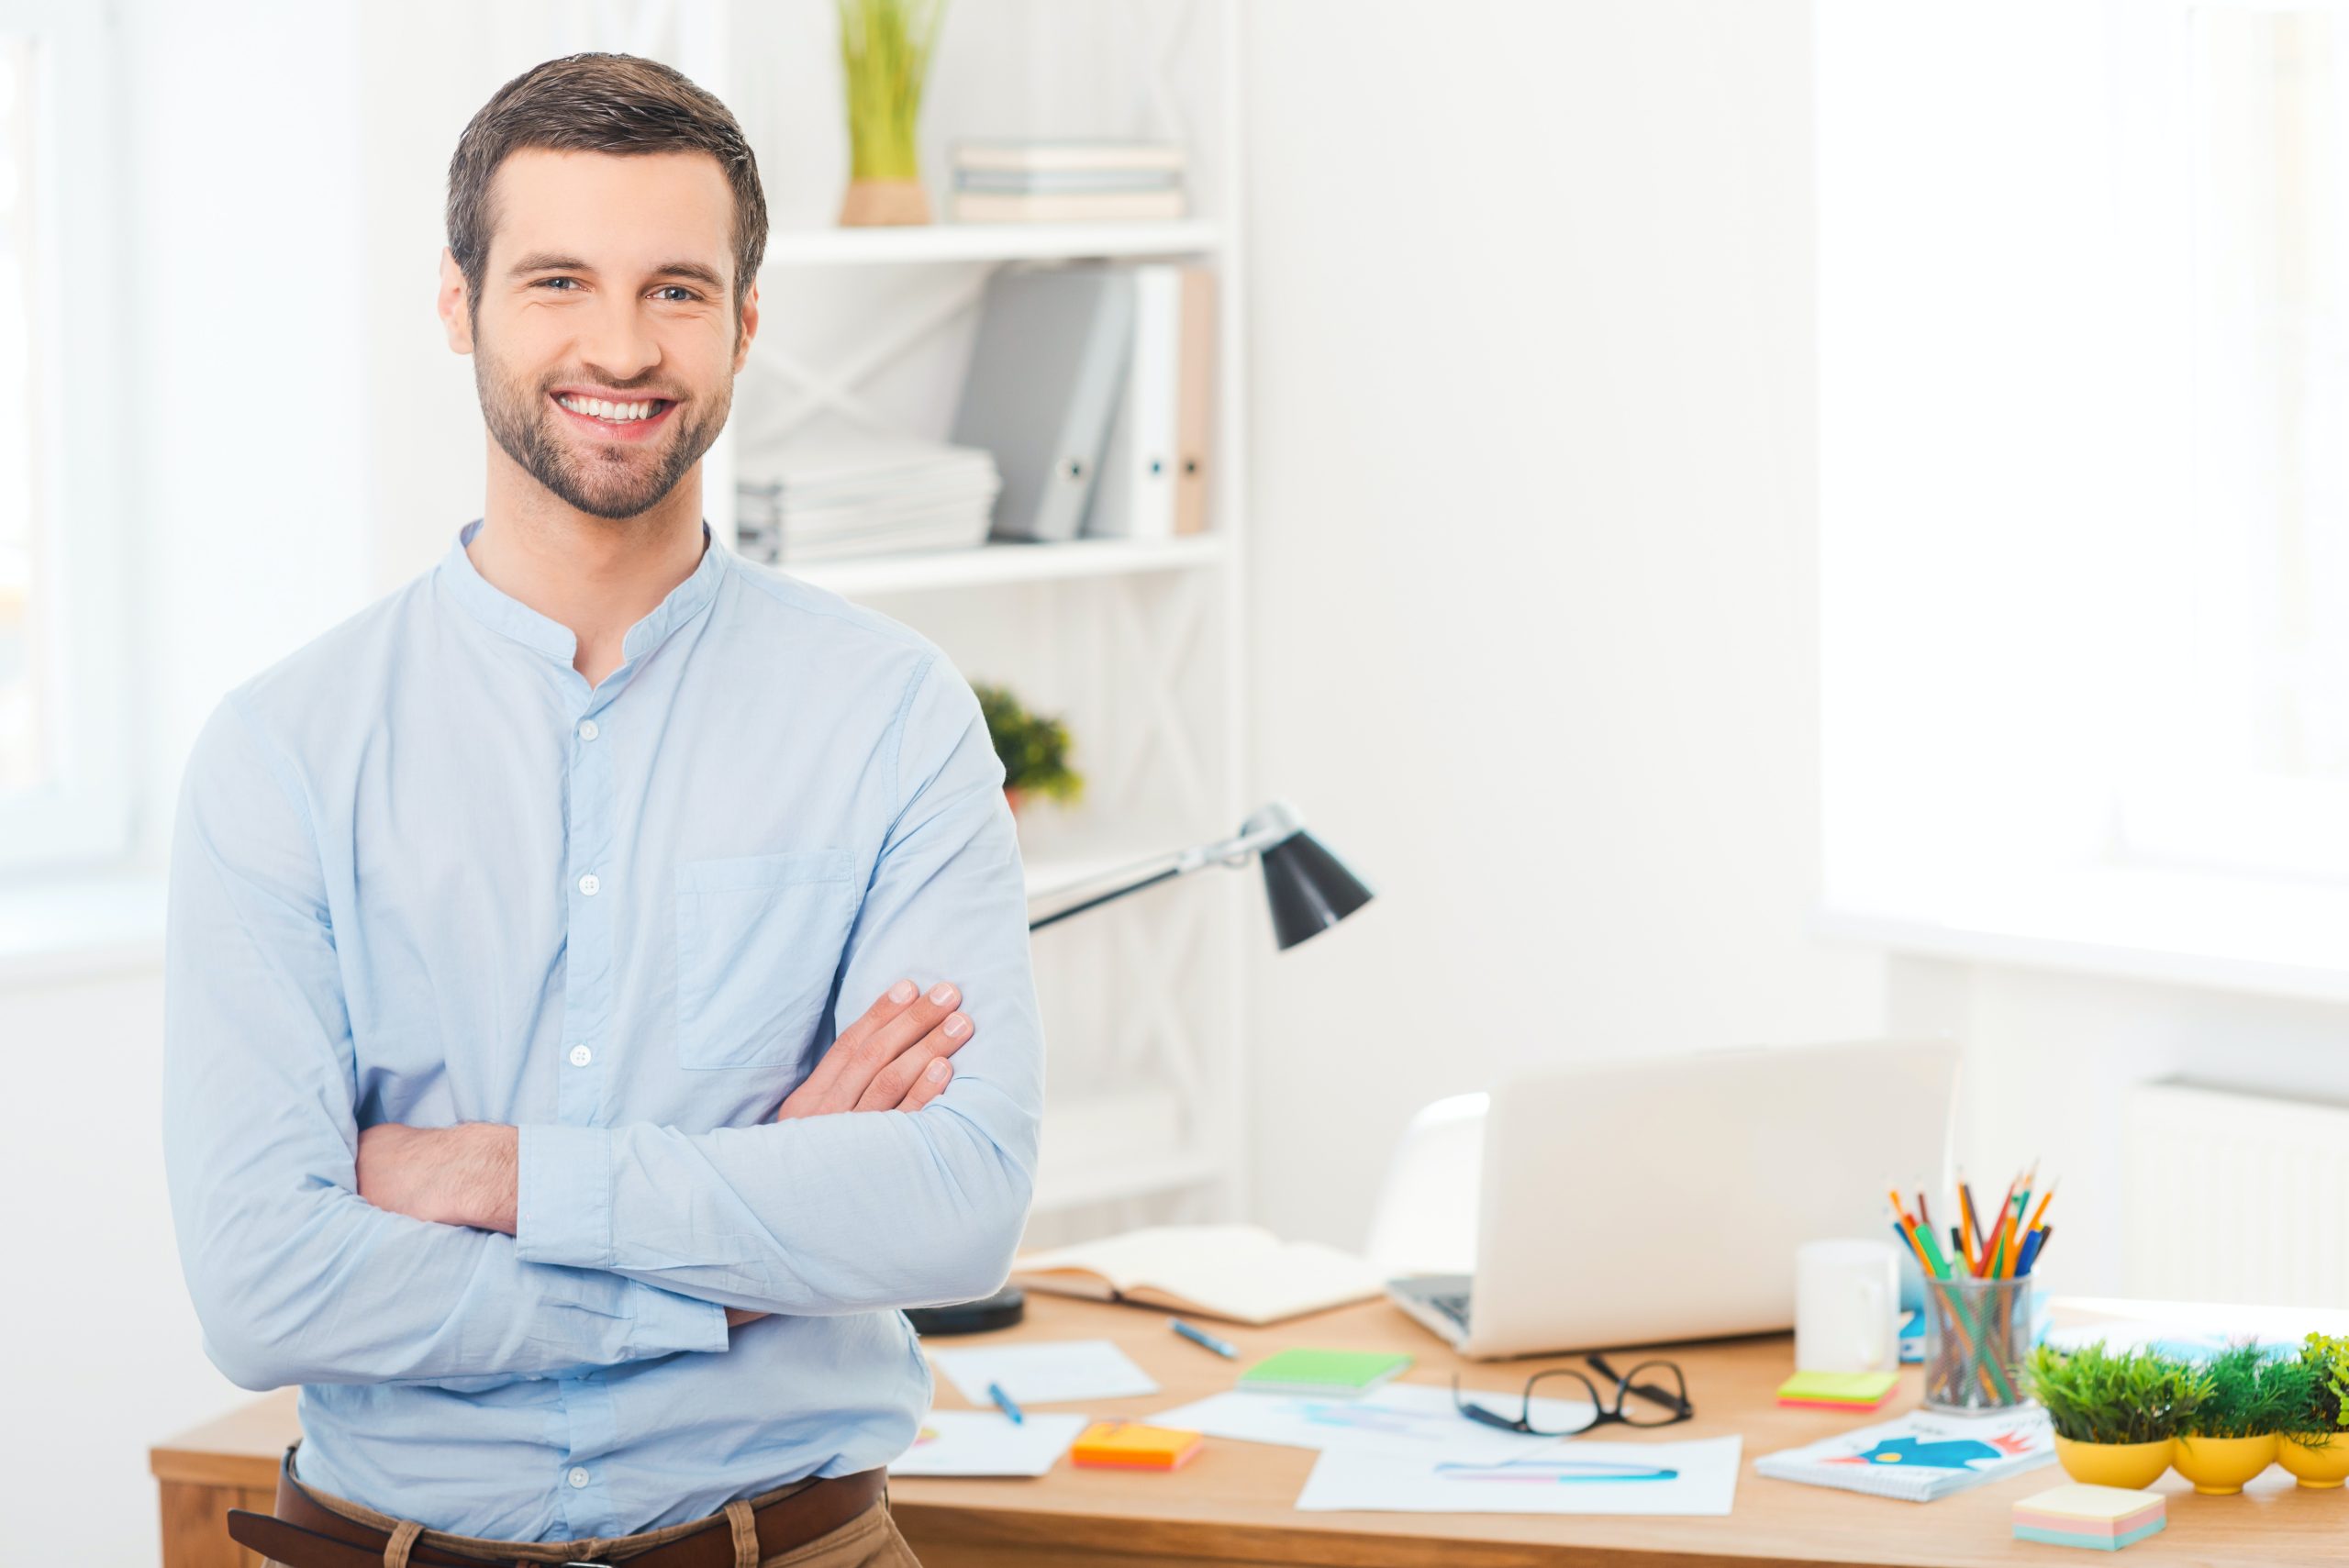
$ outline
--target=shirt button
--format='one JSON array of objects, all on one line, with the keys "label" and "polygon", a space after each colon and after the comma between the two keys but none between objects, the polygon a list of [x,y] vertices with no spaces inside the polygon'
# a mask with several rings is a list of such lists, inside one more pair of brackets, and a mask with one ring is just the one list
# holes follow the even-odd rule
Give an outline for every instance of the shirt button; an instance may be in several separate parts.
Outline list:
[{"label": "shirt button", "polygon": [[583,1044],[573,1046],[568,1054],[569,1061],[574,1067],[585,1067],[592,1059],[592,1051]]},{"label": "shirt button", "polygon": [[580,877],[577,884],[578,889],[583,895],[593,896],[598,893],[600,886],[599,877],[593,873],[588,873]]},{"label": "shirt button", "polygon": [[594,720],[584,720],[579,724],[577,733],[582,740],[592,741],[597,739],[600,733],[599,726]]},{"label": "shirt button", "polygon": [[567,1480],[570,1485],[574,1488],[584,1488],[588,1485],[590,1478],[589,1473],[584,1468],[573,1467],[568,1472]]}]

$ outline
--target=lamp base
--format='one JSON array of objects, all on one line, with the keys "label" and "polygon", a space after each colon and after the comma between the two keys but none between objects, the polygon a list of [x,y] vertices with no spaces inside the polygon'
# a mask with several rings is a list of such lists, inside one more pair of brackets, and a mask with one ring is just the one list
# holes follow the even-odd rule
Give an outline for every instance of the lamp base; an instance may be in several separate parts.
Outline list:
[{"label": "lamp base", "polygon": [[984,1332],[1015,1326],[1024,1318],[1024,1292],[1017,1288],[1008,1288],[982,1300],[938,1307],[909,1309],[906,1314],[918,1336],[925,1338]]}]

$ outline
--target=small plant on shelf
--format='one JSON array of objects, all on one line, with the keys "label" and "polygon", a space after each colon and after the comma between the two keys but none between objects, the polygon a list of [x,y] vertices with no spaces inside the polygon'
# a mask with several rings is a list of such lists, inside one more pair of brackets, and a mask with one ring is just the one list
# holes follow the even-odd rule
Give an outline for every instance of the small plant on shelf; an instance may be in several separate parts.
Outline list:
[{"label": "small plant on shelf", "polygon": [[946,0],[837,0],[844,95],[849,118],[852,177],[839,221],[844,226],[926,224],[931,217],[919,177],[916,132],[925,85]]},{"label": "small plant on shelf", "polygon": [[1040,795],[1063,805],[1072,804],[1081,796],[1085,781],[1069,764],[1071,740],[1064,723],[1058,717],[1031,714],[1009,690],[998,685],[974,684],[995,750],[1005,769],[1005,792],[1015,815],[1030,795]]}]

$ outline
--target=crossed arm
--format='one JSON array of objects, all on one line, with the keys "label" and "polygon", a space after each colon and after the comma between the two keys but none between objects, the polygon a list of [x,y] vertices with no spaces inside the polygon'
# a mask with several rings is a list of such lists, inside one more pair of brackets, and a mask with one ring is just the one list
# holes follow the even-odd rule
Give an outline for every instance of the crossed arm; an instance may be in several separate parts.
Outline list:
[{"label": "crossed arm", "polygon": [[[309,789],[288,758],[230,697],[199,736],[184,784],[173,845],[166,977],[164,1153],[183,1267],[213,1362],[239,1385],[259,1390],[297,1383],[429,1383],[462,1390],[691,1351],[723,1351],[730,1323],[769,1311],[814,1316],[941,1304],[986,1295],[1007,1273],[1033,1185],[1042,1050],[1028,963],[1024,887],[996,761],[970,688],[941,661],[918,676],[904,718],[896,806],[842,959],[841,994],[872,996],[909,969],[948,967],[987,1011],[989,1044],[944,1036],[946,1003],[889,1000],[848,1028],[775,1120],[697,1133],[651,1124],[361,1129],[356,1123],[357,1060]],[[958,1052],[943,1080],[924,1074]]]},{"label": "crossed arm", "polygon": [[[952,1074],[952,1057],[974,1034],[973,1021],[954,1008],[961,992],[945,981],[923,994],[910,979],[900,979],[835,1040],[813,1073],[783,1101],[776,1121],[836,1114],[917,1111],[942,1094]],[[519,1129],[496,1123],[466,1123],[434,1129],[384,1122],[360,1130],[355,1165],[359,1195],[376,1208],[425,1221],[514,1235],[518,1221]],[[730,1307],[724,1311],[729,1328],[765,1315],[763,1311]]]}]

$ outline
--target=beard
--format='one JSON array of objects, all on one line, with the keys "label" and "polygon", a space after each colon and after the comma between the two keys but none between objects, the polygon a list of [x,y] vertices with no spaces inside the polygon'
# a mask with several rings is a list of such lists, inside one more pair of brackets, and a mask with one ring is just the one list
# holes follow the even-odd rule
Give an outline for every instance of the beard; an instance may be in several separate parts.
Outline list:
[{"label": "beard", "polygon": [[571,378],[557,376],[540,381],[512,374],[487,351],[476,330],[474,361],[477,392],[489,434],[511,459],[559,499],[582,513],[617,522],[640,516],[667,496],[717,439],[730,409],[731,378],[712,396],[683,400],[670,414],[671,426],[656,444],[584,441],[561,427],[551,391]]}]

